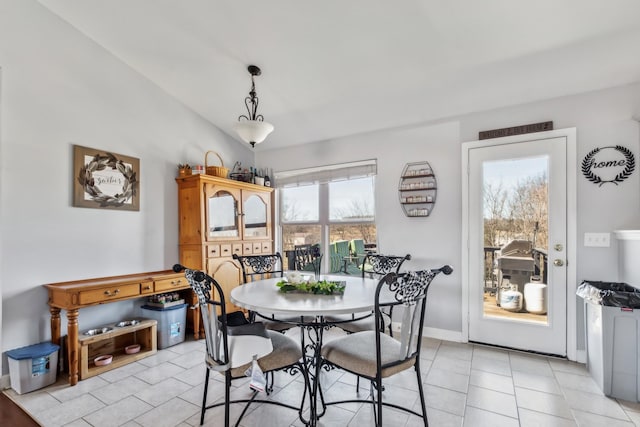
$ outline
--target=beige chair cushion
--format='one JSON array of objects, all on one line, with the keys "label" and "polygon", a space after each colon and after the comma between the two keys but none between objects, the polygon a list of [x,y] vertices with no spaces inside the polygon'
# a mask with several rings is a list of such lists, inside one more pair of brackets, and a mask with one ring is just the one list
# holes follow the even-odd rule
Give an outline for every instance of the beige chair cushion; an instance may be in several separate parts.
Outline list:
[{"label": "beige chair cushion", "polygon": [[[323,345],[321,353],[323,358],[331,363],[354,373],[371,378],[376,376],[376,372],[375,331],[366,331],[352,334],[330,341]],[[399,360],[401,348],[400,342],[385,334],[380,334],[381,344],[381,364],[383,365]],[[397,365],[381,369],[381,377],[388,377],[411,367],[415,364],[415,359],[409,359]]]},{"label": "beige chair cushion", "polygon": [[[372,312],[367,316],[367,313],[357,313],[354,315],[349,314],[343,315],[328,316],[326,320],[330,322],[344,322],[342,323],[337,323],[336,326],[349,333],[353,333],[365,331],[375,331],[375,317]],[[383,314],[382,318],[384,322],[384,330],[388,329],[391,321],[388,315]],[[350,321],[353,317],[361,319]],[[367,317],[361,318],[366,315]]]},{"label": "beige chair cushion", "polygon": [[[290,337],[278,332],[271,331],[267,331],[272,341],[273,347],[273,351],[263,357],[258,359],[258,363],[263,372],[267,372],[279,369],[293,364],[300,360],[302,356],[300,343]],[[232,378],[236,378],[243,377],[245,372],[251,364],[251,362],[233,369],[231,371]]]}]

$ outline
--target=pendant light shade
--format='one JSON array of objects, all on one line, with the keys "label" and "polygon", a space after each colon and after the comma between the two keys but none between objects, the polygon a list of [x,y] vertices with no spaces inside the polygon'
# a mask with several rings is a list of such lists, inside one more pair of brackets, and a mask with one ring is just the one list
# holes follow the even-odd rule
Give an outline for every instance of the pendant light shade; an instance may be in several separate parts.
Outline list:
[{"label": "pendant light shade", "polygon": [[265,121],[253,120],[241,120],[235,124],[234,128],[235,130],[242,140],[252,145],[252,147],[264,141],[265,139],[274,129],[273,125]]},{"label": "pendant light shade", "polygon": [[254,65],[249,65],[248,70],[251,76],[251,89],[248,97],[245,98],[245,104],[248,114],[239,116],[238,121],[235,125],[234,128],[242,140],[248,143],[253,147],[257,144],[263,142],[265,139],[274,129],[273,125],[265,121],[263,116],[257,113],[259,99],[255,90],[255,86],[254,77],[262,74],[260,68]]}]

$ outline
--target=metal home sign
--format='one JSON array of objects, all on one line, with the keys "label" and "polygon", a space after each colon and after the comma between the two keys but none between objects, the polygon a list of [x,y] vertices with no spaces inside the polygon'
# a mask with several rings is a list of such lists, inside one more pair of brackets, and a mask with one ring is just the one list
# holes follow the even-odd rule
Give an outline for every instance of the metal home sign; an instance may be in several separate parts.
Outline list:
[{"label": "metal home sign", "polygon": [[616,185],[629,177],[635,169],[635,155],[627,148],[619,145],[613,146],[595,148],[585,156],[582,162],[582,172],[586,179],[597,185],[601,186],[606,183],[612,183]]}]

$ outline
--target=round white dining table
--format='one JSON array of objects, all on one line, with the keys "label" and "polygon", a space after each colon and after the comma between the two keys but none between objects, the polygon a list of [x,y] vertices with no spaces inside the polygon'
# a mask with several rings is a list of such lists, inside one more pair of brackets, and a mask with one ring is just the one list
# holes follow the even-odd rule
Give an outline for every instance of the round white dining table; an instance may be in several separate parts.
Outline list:
[{"label": "round white dining table", "polygon": [[[278,320],[279,316],[287,323],[294,323],[301,327],[301,345],[304,355],[304,365],[311,381],[309,393],[310,399],[309,419],[305,419],[300,415],[304,424],[311,427],[317,426],[318,421],[324,414],[324,409],[320,413],[317,399],[320,385],[321,351],[324,329],[332,325],[345,322],[345,320],[329,321],[326,316],[357,313],[362,313],[357,318],[369,316],[375,305],[375,296],[378,280],[351,276],[329,275],[321,275],[320,280],[347,282],[342,295],[330,295],[290,292],[284,293],[275,285],[284,278],[273,278],[247,283],[234,288],[230,294],[231,301],[238,306],[258,313]],[[306,354],[309,349],[312,354]],[[292,317],[298,320],[292,321]]]},{"label": "round white dining table", "polygon": [[343,295],[329,295],[291,292],[285,293],[281,292],[275,284],[284,278],[274,278],[261,280],[244,284],[233,289],[230,294],[231,302],[243,308],[260,313],[274,313],[277,320],[277,315],[296,316],[322,316],[342,314],[348,314],[371,311],[374,306],[374,298],[378,280],[351,276],[329,275],[322,275],[320,280],[335,281],[343,281],[347,283]]}]

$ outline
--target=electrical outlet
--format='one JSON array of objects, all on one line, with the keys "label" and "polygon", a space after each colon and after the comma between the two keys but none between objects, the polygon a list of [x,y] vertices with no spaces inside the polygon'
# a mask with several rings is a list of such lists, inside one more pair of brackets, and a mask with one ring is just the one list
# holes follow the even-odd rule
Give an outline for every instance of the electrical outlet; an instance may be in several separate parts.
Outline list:
[{"label": "electrical outlet", "polygon": [[584,233],[584,247],[610,247],[610,233]]}]

